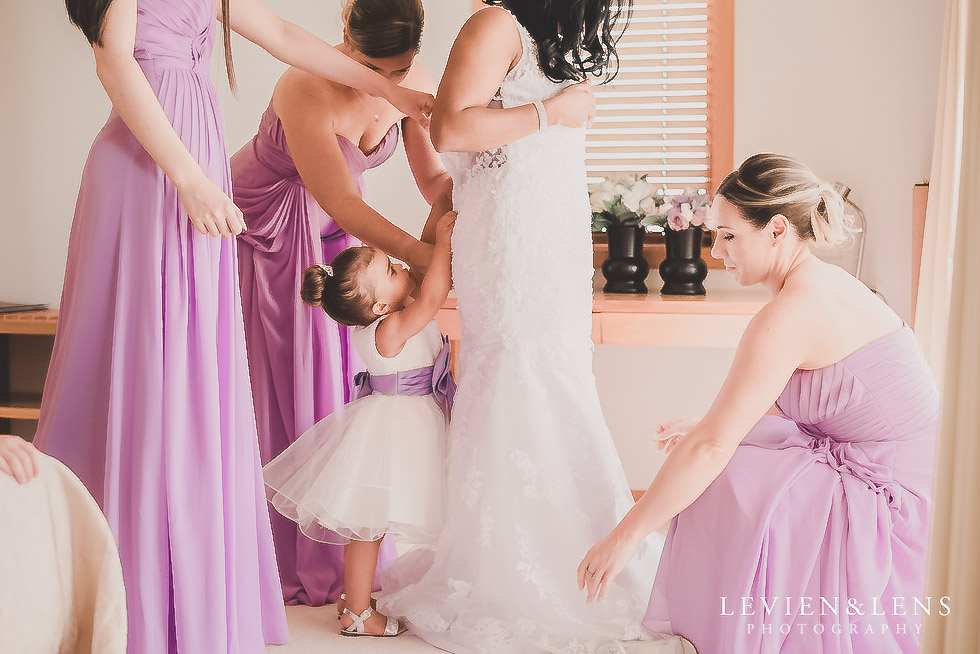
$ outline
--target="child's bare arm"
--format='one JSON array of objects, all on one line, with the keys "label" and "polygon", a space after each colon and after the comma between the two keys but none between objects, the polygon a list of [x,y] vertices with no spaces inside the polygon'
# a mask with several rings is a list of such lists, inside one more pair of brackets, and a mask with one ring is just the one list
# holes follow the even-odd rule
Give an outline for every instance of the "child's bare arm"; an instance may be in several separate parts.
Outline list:
[{"label": "child's bare arm", "polygon": [[444,303],[451,287],[451,249],[450,240],[456,217],[456,212],[451,211],[444,214],[439,220],[436,230],[434,251],[430,265],[422,282],[418,298],[403,310],[393,313],[379,325],[376,334],[376,343],[379,353],[383,356],[389,357],[397,355],[409,338],[420,332],[435,316]]}]

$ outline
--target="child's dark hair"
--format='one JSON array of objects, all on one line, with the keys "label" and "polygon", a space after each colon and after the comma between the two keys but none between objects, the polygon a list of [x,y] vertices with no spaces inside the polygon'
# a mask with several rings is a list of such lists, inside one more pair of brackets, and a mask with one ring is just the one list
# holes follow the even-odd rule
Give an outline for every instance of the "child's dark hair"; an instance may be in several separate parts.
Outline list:
[{"label": "child's dark hair", "polygon": [[604,76],[607,81],[611,80],[619,70],[616,44],[628,24],[632,11],[632,0],[484,0],[485,4],[502,6],[509,10],[528,31],[537,46],[539,65],[547,77],[557,82],[571,80],[580,81],[590,76]]},{"label": "child's dark hair", "polygon": [[372,311],[374,300],[369,289],[364,289],[359,280],[360,275],[374,258],[375,250],[369,247],[349,247],[339,253],[330,264],[329,268],[318,264],[308,266],[305,270],[300,296],[305,303],[311,306],[320,307],[335,321],[346,326],[368,325],[378,317]]}]

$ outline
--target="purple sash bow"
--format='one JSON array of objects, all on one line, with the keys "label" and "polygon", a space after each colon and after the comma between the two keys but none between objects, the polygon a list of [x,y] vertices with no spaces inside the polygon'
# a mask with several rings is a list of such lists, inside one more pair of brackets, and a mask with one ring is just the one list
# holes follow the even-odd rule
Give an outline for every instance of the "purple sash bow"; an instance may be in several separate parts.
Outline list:
[{"label": "purple sash bow", "polygon": [[355,375],[352,401],[356,400],[376,392],[384,394],[418,396],[432,394],[437,404],[448,420],[450,418],[456,387],[450,368],[450,344],[444,336],[442,349],[431,366],[385,375],[371,375],[367,372],[360,372]]}]

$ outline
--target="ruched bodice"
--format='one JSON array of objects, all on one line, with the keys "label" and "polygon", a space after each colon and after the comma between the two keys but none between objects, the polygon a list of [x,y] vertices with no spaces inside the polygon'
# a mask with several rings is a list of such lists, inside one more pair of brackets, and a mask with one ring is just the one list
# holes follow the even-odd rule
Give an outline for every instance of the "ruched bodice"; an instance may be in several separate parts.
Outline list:
[{"label": "ruched bodice", "polygon": [[[871,342],[834,364],[817,369],[795,371],[776,404],[784,415],[795,422],[799,431],[789,433],[800,439],[823,461],[840,472],[852,474],[876,491],[884,492],[890,505],[899,506],[903,489],[924,496],[930,492],[931,474],[923,474],[922,453],[914,442],[934,438],[939,412],[939,396],[929,371],[916,345],[913,333],[906,325],[898,330]],[[746,444],[759,444],[766,430],[754,430],[746,440]]]},{"label": "ruched bodice", "polygon": [[[270,102],[261,119],[258,131],[252,142],[253,149],[257,162],[263,165],[272,173],[284,179],[298,179],[298,173],[287,145],[285,131],[279,118]],[[338,143],[343,153],[351,175],[357,184],[360,191],[364,192],[363,174],[368,170],[379,166],[391,157],[397,145],[397,123],[391,126],[383,138],[371,151],[366,154],[344,136],[337,135]]]},{"label": "ruched bodice", "polygon": [[141,62],[152,62],[155,68],[181,68],[192,69],[206,76],[212,47],[212,34],[215,23],[214,4],[209,0],[140,0],[137,7],[137,26],[134,51],[134,57]]},{"label": "ruched bodice", "polygon": [[[271,103],[262,115],[256,136],[232,160],[236,200],[246,213],[247,232],[241,236],[241,240],[259,249],[276,252],[287,245],[287,221],[294,220],[294,214],[276,210],[283,202],[302,203],[311,220],[311,226],[321,237],[339,233],[337,226],[307,191],[289,151],[285,131]],[[397,148],[398,123],[391,126],[379,144],[366,154],[347,138],[338,134],[337,139],[351,177],[362,195],[365,191],[364,173],[388,160]]]}]

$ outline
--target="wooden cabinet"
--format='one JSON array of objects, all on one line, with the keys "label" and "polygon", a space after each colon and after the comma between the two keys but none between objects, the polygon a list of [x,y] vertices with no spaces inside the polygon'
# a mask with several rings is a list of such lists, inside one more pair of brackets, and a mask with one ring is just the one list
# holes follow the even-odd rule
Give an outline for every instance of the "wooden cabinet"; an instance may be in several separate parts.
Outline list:
[{"label": "wooden cabinet", "polygon": [[0,315],[0,433],[15,433],[29,439],[33,438],[40,412],[41,394],[52,349],[58,314],[57,310],[49,310]]}]

